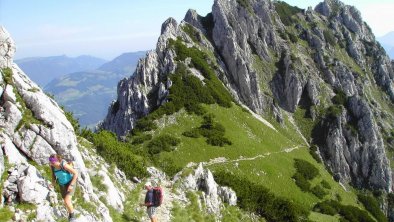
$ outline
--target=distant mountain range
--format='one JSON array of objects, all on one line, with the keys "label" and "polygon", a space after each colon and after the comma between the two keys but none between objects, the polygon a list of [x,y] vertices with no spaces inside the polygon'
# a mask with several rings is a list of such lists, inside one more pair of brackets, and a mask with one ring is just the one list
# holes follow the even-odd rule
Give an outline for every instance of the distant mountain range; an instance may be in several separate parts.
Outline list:
[{"label": "distant mountain range", "polygon": [[67,111],[72,111],[82,126],[93,127],[100,121],[103,120],[108,108],[108,106],[116,96],[117,83],[123,78],[132,75],[136,67],[138,60],[147,53],[143,51],[138,52],[124,53],[113,60],[104,64],[99,68],[95,70],[76,72],[64,75],[51,81],[44,89],[46,91],[54,95],[56,101],[65,107]]},{"label": "distant mountain range", "polygon": [[394,31],[391,32],[382,37],[378,38],[378,40],[382,45],[385,49],[387,53],[390,57],[392,59],[394,59]]},{"label": "distant mountain range", "polygon": [[126,75],[134,72],[136,65],[136,64],[141,57],[145,56],[146,52],[147,51],[138,51],[140,52],[135,52],[125,53],[117,57],[111,61],[104,64],[98,69],[100,70],[109,72],[113,72],[118,74],[122,74]]},{"label": "distant mountain range", "polygon": [[40,57],[34,57],[21,59],[15,61],[18,65],[33,81],[37,83],[42,87],[43,87],[47,84],[54,79],[66,74],[88,70],[92,70],[96,69],[102,65],[107,61],[103,59],[91,56],[85,55],[79,56],[74,58],[63,55],[62,56]]}]

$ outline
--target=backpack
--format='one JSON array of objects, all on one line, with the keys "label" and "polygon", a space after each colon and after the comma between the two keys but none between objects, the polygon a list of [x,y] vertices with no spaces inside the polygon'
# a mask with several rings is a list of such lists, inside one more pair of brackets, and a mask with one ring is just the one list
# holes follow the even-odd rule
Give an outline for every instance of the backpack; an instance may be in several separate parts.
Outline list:
[{"label": "backpack", "polygon": [[161,187],[154,187],[153,190],[153,206],[158,207],[162,204],[163,198],[163,191]]},{"label": "backpack", "polygon": [[57,182],[61,185],[65,185],[69,183],[72,180],[73,176],[71,173],[64,169],[64,164],[67,163],[71,165],[73,168],[73,164],[71,161],[70,163],[63,160],[62,159],[61,165],[60,163],[61,169],[57,170],[53,168],[52,167],[53,172],[55,175]]}]

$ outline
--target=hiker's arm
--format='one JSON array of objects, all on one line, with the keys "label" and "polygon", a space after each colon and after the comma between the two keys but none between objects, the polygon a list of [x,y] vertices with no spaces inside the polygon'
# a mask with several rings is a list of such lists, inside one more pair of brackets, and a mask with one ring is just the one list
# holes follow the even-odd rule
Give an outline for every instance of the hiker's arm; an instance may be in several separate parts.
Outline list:
[{"label": "hiker's arm", "polygon": [[[141,203],[140,206],[146,206],[148,207],[153,205],[153,194],[151,197],[149,192],[148,191],[146,194],[144,203]],[[152,203],[151,201],[152,199]]]},{"label": "hiker's arm", "polygon": [[65,170],[66,170],[73,175],[73,177],[71,181],[70,185],[73,185],[75,187],[76,182],[78,177],[78,171],[76,170],[68,164],[64,164],[64,166],[63,166]]}]

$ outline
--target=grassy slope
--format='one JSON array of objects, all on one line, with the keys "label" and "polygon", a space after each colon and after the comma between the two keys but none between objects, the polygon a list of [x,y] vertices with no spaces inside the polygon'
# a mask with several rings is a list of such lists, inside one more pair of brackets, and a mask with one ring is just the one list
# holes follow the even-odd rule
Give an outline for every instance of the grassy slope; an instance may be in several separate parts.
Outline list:
[{"label": "grassy slope", "polygon": [[[220,122],[226,129],[226,137],[232,141],[233,145],[222,147],[214,147],[207,144],[204,138],[190,138],[182,136],[183,132],[199,126],[202,120],[200,116],[190,115],[183,111],[180,112],[175,115],[176,121],[169,121],[170,117],[165,117],[160,120],[160,123],[166,123],[155,132],[154,135],[170,134],[181,139],[182,142],[178,145],[176,150],[172,152],[163,152],[157,158],[162,161],[173,161],[178,167],[184,167],[190,162],[208,162],[214,158],[225,157],[228,162],[214,164],[207,166],[213,171],[223,169],[245,176],[251,180],[256,181],[262,184],[279,196],[286,197],[310,209],[320,200],[312,194],[303,192],[297,187],[292,178],[295,171],[293,166],[295,158],[303,159],[315,165],[320,170],[320,176],[312,181],[313,185],[317,184],[324,180],[328,181],[332,188],[329,190],[329,194],[324,198],[331,199],[337,199],[337,195],[342,199],[342,203],[358,206],[356,195],[352,192],[346,192],[338,183],[334,181],[329,173],[325,169],[323,165],[318,163],[310,156],[308,148],[301,141],[299,137],[291,127],[279,129],[279,125],[274,126],[278,129],[279,133],[273,130],[256,119],[249,113],[244,111],[240,107],[235,105],[231,108],[225,108],[215,105],[205,106],[209,113],[214,113],[216,117],[216,121]],[[312,220],[319,221],[319,214],[313,213],[310,217]],[[324,216],[325,221],[336,221],[337,217]],[[230,161],[242,158],[252,158],[257,156],[257,158],[237,161]],[[286,150],[290,148],[294,150]]]}]

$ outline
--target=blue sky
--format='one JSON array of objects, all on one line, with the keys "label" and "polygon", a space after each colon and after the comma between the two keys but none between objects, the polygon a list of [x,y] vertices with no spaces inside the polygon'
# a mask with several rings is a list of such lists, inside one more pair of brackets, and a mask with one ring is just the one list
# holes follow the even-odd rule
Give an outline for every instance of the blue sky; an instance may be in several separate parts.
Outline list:
[{"label": "blue sky", "polygon": [[[196,9],[200,15],[205,15],[210,11],[214,0],[117,0],[111,1],[103,0],[0,0],[0,22],[10,33],[17,44],[16,58],[21,58],[35,56],[43,56],[62,55],[75,56],[87,54],[107,59],[111,59],[125,52],[153,49],[160,33],[161,24],[169,17],[174,17],[178,22],[182,19],[189,8]],[[354,5],[361,11],[363,17],[370,25],[377,36],[382,36],[387,33],[394,30],[394,0],[344,0],[345,4]],[[286,0],[289,4],[301,7],[314,6],[323,0]]]}]

